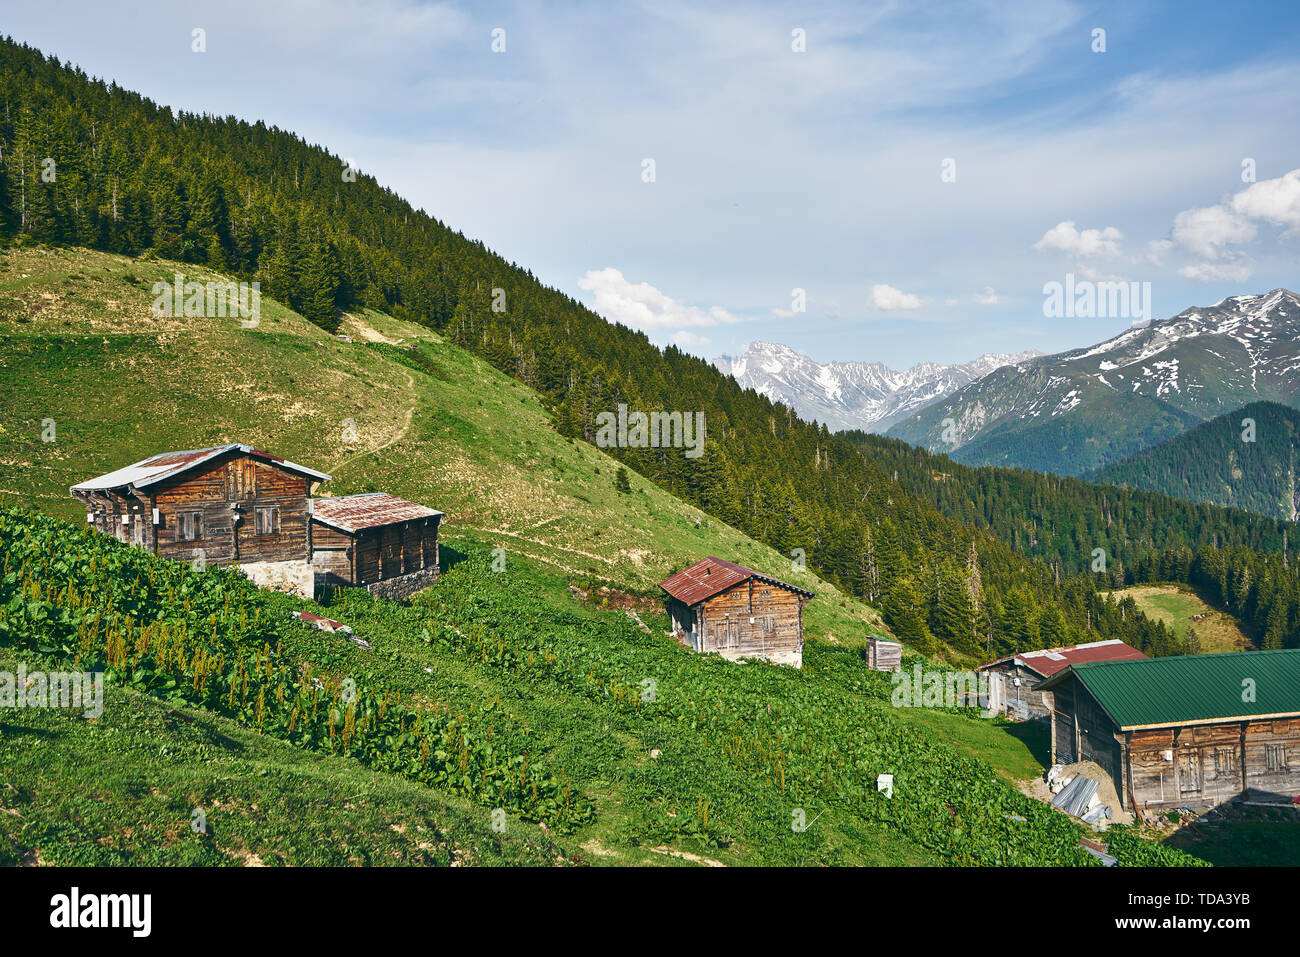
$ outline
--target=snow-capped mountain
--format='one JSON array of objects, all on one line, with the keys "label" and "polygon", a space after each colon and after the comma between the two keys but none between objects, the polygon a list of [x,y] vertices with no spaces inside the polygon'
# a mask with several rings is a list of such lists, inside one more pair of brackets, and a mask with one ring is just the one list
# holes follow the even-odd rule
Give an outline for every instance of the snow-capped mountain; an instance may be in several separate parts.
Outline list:
[{"label": "snow-capped mountain", "polygon": [[833,430],[852,428],[881,433],[895,422],[918,411],[1004,365],[1025,361],[1042,353],[1030,351],[1013,355],[987,354],[964,364],[946,366],[928,361],[899,372],[879,363],[840,361],[822,364],[784,345],[754,341],[739,357],[719,356],[712,364],[744,386],[794,408],[801,418],[824,423]]},{"label": "snow-capped mountain", "polygon": [[890,435],[968,463],[1009,465],[1073,475],[1089,472],[1154,445],[1210,419],[1260,399],[1300,406],[1300,297],[1284,288],[1262,294],[1231,297],[1208,307],[1192,307],[1170,318],[1137,325],[1095,346],[1032,359],[996,371],[891,427]]}]

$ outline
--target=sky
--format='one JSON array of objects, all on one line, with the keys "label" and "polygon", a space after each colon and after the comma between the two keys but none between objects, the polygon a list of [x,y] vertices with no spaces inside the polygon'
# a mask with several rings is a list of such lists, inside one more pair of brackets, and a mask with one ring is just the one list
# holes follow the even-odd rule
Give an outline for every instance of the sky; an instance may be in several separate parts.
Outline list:
[{"label": "sky", "polygon": [[[1101,341],[1146,316],[1133,305],[1146,300],[1155,319],[1232,296],[1300,286],[1300,2],[1127,2],[1095,4],[1048,0],[736,4],[687,2],[426,3],[413,0],[44,1],[4,4],[0,32],[174,108],[267,121],[327,148],[426,211],[604,315],[706,358],[740,352],[752,340],[784,343],[821,361],[962,362],[986,352],[1059,351]],[[1049,316],[1046,288],[1071,283],[1137,282],[1129,309],[1102,316]]]}]

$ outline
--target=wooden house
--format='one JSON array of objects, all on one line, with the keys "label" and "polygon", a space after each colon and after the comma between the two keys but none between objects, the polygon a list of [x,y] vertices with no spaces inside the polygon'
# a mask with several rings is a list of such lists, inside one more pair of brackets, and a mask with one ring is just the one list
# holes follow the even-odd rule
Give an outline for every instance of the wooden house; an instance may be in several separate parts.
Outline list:
[{"label": "wooden house", "polygon": [[1117,639],[1017,653],[980,666],[978,671],[989,678],[991,698],[997,705],[994,710],[1025,719],[1049,717],[1050,709],[1038,687],[1041,682],[1074,663],[1120,660],[1133,660],[1147,658],[1142,652]]},{"label": "wooden house", "polygon": [[758,658],[801,667],[803,642],[802,607],[815,596],[813,592],[784,582],[750,568],[709,556],[661,582],[660,586],[669,596],[668,608],[675,637],[696,651],[717,653],[729,659]]},{"label": "wooden house", "polygon": [[386,598],[404,598],[437,579],[439,566],[438,530],[445,513],[384,493],[370,493],[313,500],[312,527],[312,563],[321,584],[365,587],[373,593]]},{"label": "wooden house", "polygon": [[258,584],[310,597],[315,589],[311,564],[310,495],[316,483],[329,480],[327,475],[241,444],[234,443],[203,449],[162,453],[70,487],[71,494],[86,505],[87,522],[98,530],[163,557],[213,565],[236,565]]},{"label": "wooden house", "polygon": [[1051,747],[1053,764],[1089,759],[1109,772],[1125,810],[1141,810],[1217,804],[1239,796],[1266,802],[1289,803],[1300,794],[1300,648],[1121,661],[1073,663],[1040,684],[1052,711]]}]

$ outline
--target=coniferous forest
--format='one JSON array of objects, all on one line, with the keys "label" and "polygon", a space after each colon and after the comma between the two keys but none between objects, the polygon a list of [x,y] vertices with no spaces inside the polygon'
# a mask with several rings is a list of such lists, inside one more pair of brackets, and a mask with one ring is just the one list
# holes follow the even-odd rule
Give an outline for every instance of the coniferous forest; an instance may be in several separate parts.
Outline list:
[{"label": "coniferous forest", "polygon": [[[708,451],[694,460],[675,449],[609,451],[662,487],[786,554],[801,548],[816,572],[879,607],[894,633],[920,650],[972,658],[1077,641],[1121,638],[1155,655],[1184,652],[1181,639],[1128,604],[1105,601],[1098,589],[1151,579],[1187,582],[1239,616],[1267,646],[1300,646],[1300,582],[1283,549],[1293,525],[1232,510],[1031,473],[966,468],[915,449],[874,437],[833,435],[674,347],[658,348],[643,334],[606,320],[395,195],[324,149],[263,123],[173,111],[12,41],[0,41],[0,236],[5,242],[81,245],[128,255],[179,260],[261,283],[262,291],[332,331],[344,310],[368,306],[428,326],[543,394],[561,435],[594,442],[597,415],[625,402],[631,409],[706,413]],[[1097,548],[1107,551],[1107,571],[1091,570]]]}]

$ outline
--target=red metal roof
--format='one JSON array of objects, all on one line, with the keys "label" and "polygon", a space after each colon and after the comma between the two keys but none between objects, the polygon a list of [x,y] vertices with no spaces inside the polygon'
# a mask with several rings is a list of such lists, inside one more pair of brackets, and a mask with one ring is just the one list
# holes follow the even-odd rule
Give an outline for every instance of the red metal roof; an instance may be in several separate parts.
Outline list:
[{"label": "red metal roof", "polygon": [[364,529],[380,527],[420,519],[441,518],[444,513],[385,493],[365,493],[348,496],[312,499],[313,519],[346,532],[354,533]]},{"label": "red metal roof", "polygon": [[1017,653],[980,666],[980,671],[1012,660],[1045,677],[1051,676],[1072,664],[1090,662],[1134,660],[1148,658],[1145,654],[1117,639]]},{"label": "red metal roof", "polygon": [[793,591],[811,598],[816,596],[813,592],[784,582],[750,568],[714,557],[707,557],[661,582],[660,586],[673,597],[690,606],[700,603],[739,583],[754,578]]}]

